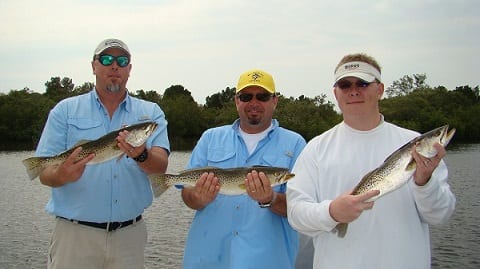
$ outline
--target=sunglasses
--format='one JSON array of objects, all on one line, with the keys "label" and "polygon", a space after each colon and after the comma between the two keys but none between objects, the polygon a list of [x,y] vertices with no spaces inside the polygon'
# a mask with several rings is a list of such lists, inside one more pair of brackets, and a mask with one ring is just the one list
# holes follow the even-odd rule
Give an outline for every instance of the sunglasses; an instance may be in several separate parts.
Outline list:
[{"label": "sunglasses", "polygon": [[366,88],[371,84],[375,82],[367,82],[362,80],[358,80],[354,83],[348,80],[339,80],[335,85],[339,88],[343,90],[349,89],[351,88],[353,84],[355,84],[357,88]]},{"label": "sunglasses", "polygon": [[98,57],[99,62],[104,66],[108,66],[112,65],[115,60],[117,64],[120,67],[125,67],[129,64],[129,60],[130,61],[128,56],[115,56],[117,57],[107,54],[103,54]]},{"label": "sunglasses", "polygon": [[275,94],[265,93],[257,93],[256,95],[249,93],[242,93],[237,95],[237,97],[243,102],[248,102],[252,100],[254,96],[258,101],[265,102],[269,101],[274,95]]}]

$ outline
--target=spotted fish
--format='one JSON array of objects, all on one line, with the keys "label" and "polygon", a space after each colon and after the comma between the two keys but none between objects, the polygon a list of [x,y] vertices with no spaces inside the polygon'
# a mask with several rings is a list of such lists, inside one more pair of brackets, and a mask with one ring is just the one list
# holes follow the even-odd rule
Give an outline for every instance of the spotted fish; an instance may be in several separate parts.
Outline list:
[{"label": "spotted fish", "polygon": [[[362,194],[374,190],[379,190],[380,194],[368,200],[373,201],[399,188],[406,183],[413,175],[416,169],[416,163],[411,154],[412,150],[415,145],[418,153],[428,158],[435,156],[437,152],[433,145],[437,142],[444,147],[446,147],[455,133],[455,129],[448,130],[449,126],[447,125],[434,129],[415,138],[410,141],[391,154],[379,167],[371,171],[364,176],[354,189],[352,195]],[[336,228],[339,237],[344,237],[347,230],[347,223],[339,223]]]},{"label": "spotted fish", "polygon": [[212,167],[206,167],[186,170],[182,171],[177,174],[153,174],[149,175],[153,190],[156,197],[160,195],[171,186],[193,187],[202,174],[206,172],[213,172],[218,179],[221,187],[219,192],[228,195],[236,195],[246,193],[245,181],[246,175],[253,170],[264,173],[270,181],[272,187],[284,183],[294,176],[287,168],[258,166],[253,167],[243,167],[227,169],[224,169]]},{"label": "spotted fish", "polygon": [[49,157],[31,157],[24,160],[22,162],[26,168],[30,179],[32,180],[39,176],[45,167],[51,165],[55,165],[63,163],[76,147],[82,146],[82,150],[76,159],[78,160],[82,159],[95,152],[95,157],[86,165],[101,163],[116,158],[120,158],[124,153],[117,145],[116,136],[117,138],[119,132],[125,130],[130,131],[125,141],[134,147],[142,145],[151,135],[155,130],[158,124],[154,122],[145,122],[125,127],[109,133],[96,140],[90,141],[82,141],[78,143],[73,147],[55,156]]}]

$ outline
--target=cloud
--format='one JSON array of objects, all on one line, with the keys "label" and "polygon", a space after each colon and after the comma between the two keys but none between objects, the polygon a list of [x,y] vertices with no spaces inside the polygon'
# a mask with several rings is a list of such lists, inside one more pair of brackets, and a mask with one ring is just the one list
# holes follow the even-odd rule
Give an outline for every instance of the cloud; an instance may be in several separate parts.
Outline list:
[{"label": "cloud", "polygon": [[383,77],[387,85],[405,75],[427,73],[427,83],[433,86],[442,85],[450,88],[467,84],[474,86],[479,84],[475,60],[480,36],[480,20],[476,13],[480,8],[476,0],[441,1],[373,1],[367,2],[309,1],[250,1],[246,0],[162,1],[147,0],[133,1],[80,1],[68,0],[62,1],[2,0],[0,4],[0,57],[0,92],[28,87],[38,92],[44,91],[44,83],[54,76],[70,77],[77,86],[94,79],[90,66],[93,50],[100,41],[108,37],[120,38],[128,44],[133,54],[133,68],[129,83],[130,90],[156,90],[160,92],[172,85],[181,84],[191,91],[197,102],[204,103],[205,97],[229,87],[235,87],[238,74],[251,68],[262,68],[273,74],[278,88],[284,95],[297,97],[302,94],[311,97],[324,93],[334,102],[331,92],[333,69],[344,53],[365,52],[374,56],[383,67]]}]

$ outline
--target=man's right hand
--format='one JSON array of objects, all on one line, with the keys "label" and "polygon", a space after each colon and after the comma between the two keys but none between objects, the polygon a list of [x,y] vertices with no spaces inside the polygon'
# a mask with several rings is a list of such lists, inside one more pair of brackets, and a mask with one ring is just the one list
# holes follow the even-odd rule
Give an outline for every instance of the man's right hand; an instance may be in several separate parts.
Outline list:
[{"label": "man's right hand", "polygon": [[53,187],[59,187],[67,183],[77,181],[82,175],[85,169],[87,163],[91,161],[95,156],[95,154],[90,154],[86,157],[80,160],[77,160],[78,156],[83,148],[79,147],[72,152],[62,164],[53,166],[49,166],[43,170],[40,176],[40,181],[44,184]]},{"label": "man's right hand", "polygon": [[367,202],[367,200],[376,196],[381,192],[377,190],[373,190],[371,191],[357,195],[352,195],[347,193],[340,196],[333,200],[330,204],[329,211],[330,215],[334,220],[340,223],[347,223],[351,222],[359,217],[364,210],[368,210],[372,208],[375,202]]},{"label": "man's right hand", "polygon": [[208,173],[204,172],[201,176],[197,181],[194,187],[186,188],[182,189],[182,198],[186,205],[193,209],[198,210],[202,209],[210,203],[215,199],[220,189],[220,186],[218,178],[212,172]]}]

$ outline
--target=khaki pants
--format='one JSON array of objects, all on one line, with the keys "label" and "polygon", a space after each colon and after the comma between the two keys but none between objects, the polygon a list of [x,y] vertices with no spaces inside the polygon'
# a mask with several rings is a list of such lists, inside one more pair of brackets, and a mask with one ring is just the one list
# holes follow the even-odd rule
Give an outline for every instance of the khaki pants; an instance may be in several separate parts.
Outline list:
[{"label": "khaki pants", "polygon": [[110,232],[101,229],[78,224],[57,217],[54,230],[52,236],[49,249],[48,266],[49,269],[58,269],[62,268],[74,269],[78,268],[80,269],[113,268],[117,269],[126,268],[144,268],[144,251],[147,240],[147,232],[145,223],[143,219],[126,227]]}]

